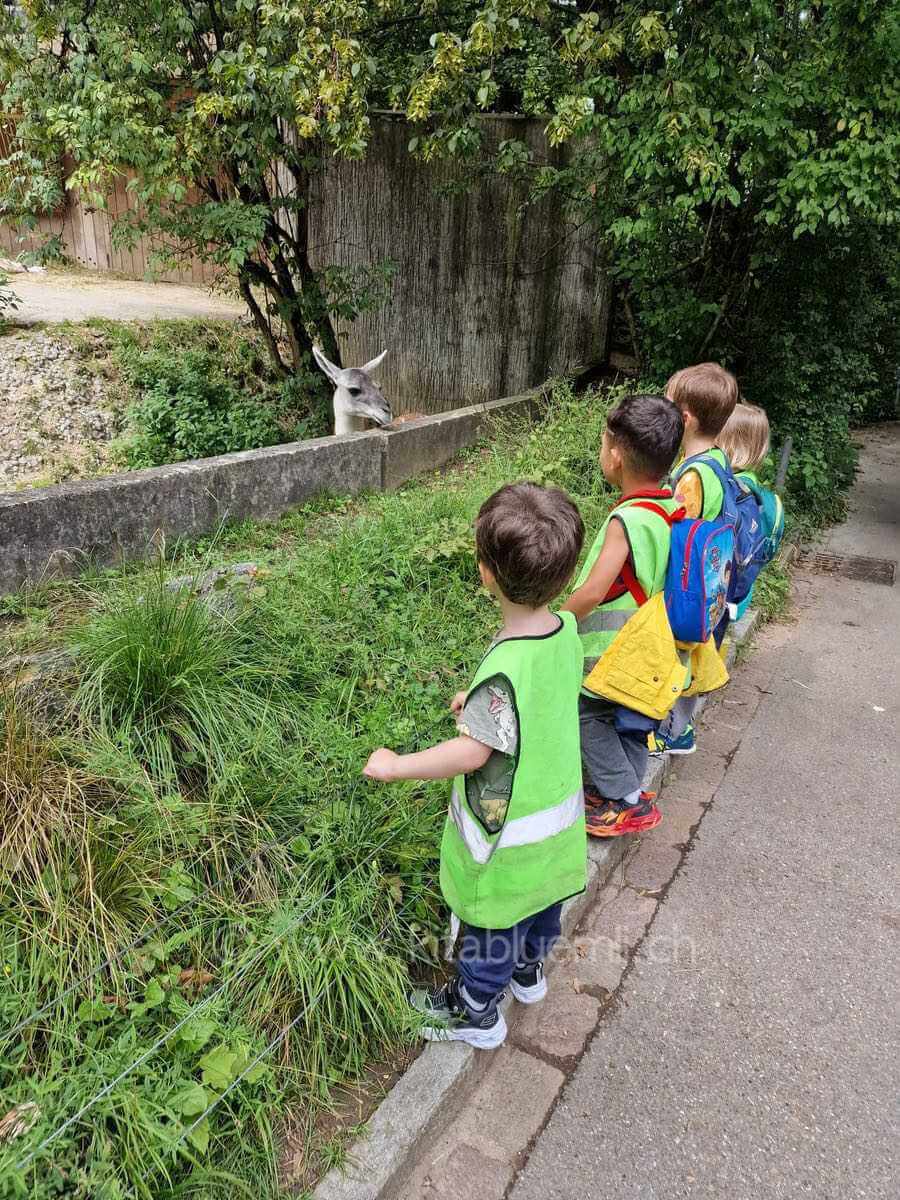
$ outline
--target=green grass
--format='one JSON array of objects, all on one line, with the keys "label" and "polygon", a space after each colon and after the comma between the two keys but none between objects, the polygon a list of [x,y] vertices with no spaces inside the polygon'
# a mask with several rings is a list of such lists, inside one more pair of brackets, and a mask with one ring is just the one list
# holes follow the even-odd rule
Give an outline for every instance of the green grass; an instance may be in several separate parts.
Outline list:
[{"label": "green grass", "polygon": [[[325,497],[276,525],[231,527],[204,544],[179,550],[167,564],[93,576],[77,586],[45,588],[3,606],[17,650],[60,644],[74,650],[74,678],[66,708],[51,720],[24,695],[9,696],[0,763],[0,791],[7,815],[26,809],[0,847],[0,960],[7,986],[0,990],[0,1028],[10,1029],[76,984],[72,992],[9,1042],[0,1039],[0,1088],[4,1109],[35,1102],[40,1114],[33,1128],[0,1147],[0,1196],[71,1197],[276,1196],[276,1132],[288,1112],[302,1112],[311,1130],[332,1089],[416,1036],[405,998],[410,976],[434,970],[446,917],[437,888],[437,852],[446,799],[443,784],[380,786],[361,780],[361,766],[377,744],[414,749],[453,731],[446,701],[467,681],[496,624],[496,609],[477,585],[470,526],[480,504],[502,481],[525,476],[568,487],[594,529],[611,501],[594,466],[605,402],[577,400],[560,388],[546,421],[532,430],[500,426],[451,472],[393,493],[351,501]],[[263,570],[258,587],[234,589],[234,606],[225,619],[212,617],[194,588],[170,591],[166,578],[250,558]],[[35,1158],[15,1185],[14,1164],[162,1038],[162,1045]],[[248,1064],[275,1040],[278,1045],[226,1095]],[[111,955],[114,960],[89,981],[79,977]],[[328,1162],[342,1158],[340,1138],[324,1152]],[[221,1095],[221,1100],[194,1130],[190,1125]]]}]

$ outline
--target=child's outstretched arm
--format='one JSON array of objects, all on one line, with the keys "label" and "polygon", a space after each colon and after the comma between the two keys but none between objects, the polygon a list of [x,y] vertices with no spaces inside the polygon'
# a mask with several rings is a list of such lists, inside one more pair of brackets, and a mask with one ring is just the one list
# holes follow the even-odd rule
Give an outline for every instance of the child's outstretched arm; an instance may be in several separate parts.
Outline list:
[{"label": "child's outstretched arm", "polygon": [[438,744],[424,751],[410,754],[399,754],[385,748],[374,750],[362,772],[366,777],[384,782],[403,780],[432,780],[452,778],[459,774],[467,774],[484,766],[492,752],[492,748],[468,736],[461,735],[455,738]]},{"label": "child's outstretched arm", "polygon": [[629,545],[621,520],[615,519],[609,522],[602,548],[585,582],[573,592],[561,607],[565,611],[572,611],[579,622],[588,616],[606,597],[613,584],[618,577],[628,557]]}]

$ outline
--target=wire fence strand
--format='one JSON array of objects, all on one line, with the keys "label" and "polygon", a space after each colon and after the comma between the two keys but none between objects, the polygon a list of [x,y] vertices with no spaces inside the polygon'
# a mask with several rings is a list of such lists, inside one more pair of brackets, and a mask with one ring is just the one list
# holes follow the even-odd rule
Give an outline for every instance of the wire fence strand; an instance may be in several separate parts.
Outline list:
[{"label": "wire fence strand", "polygon": [[299,927],[312,912],[334,894],[340,883],[369,863],[393,840],[419,816],[419,810],[414,807],[409,819],[398,826],[364,858],[354,866],[268,943],[255,953],[226,980],[201,1001],[196,1004],[169,1030],[136,1059],[60,1125],[18,1163],[18,1169],[22,1170],[118,1086],[121,1082],[165,1045],[190,1021],[207,1008],[219,996],[231,986],[285,937]]},{"label": "wire fence strand", "polygon": [[[56,996],[7,1031],[0,1031],[0,1041],[8,1041],[39,1019],[43,1015],[59,1006],[65,999],[103,971],[149,940],[151,936],[177,917],[194,906],[200,899],[211,894],[213,889],[207,889],[203,894],[194,896],[163,917],[125,946],[118,949],[95,967],[86,972]],[[257,849],[249,857],[223,876],[217,883],[218,887],[233,880],[245,871],[259,857],[275,849],[286,849],[297,836],[295,831],[289,838],[276,840]]]}]

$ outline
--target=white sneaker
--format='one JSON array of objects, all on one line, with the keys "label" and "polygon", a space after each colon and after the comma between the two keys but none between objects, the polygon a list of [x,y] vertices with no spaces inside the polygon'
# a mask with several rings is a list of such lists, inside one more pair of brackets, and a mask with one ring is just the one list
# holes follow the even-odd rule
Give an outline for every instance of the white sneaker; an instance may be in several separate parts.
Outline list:
[{"label": "white sneaker", "polygon": [[524,1004],[533,1004],[542,1001],[547,995],[548,987],[544,974],[543,962],[527,965],[517,965],[510,982],[510,989],[515,999]]}]

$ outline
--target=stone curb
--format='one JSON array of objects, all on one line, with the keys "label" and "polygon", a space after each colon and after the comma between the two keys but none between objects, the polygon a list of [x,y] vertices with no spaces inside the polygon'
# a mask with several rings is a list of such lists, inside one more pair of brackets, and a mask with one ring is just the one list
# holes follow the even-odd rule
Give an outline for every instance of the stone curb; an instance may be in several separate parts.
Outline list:
[{"label": "stone curb", "polygon": [[[460,1043],[430,1043],[391,1089],[367,1123],[368,1133],[351,1145],[345,1168],[330,1170],[313,1191],[314,1200],[389,1200],[391,1191],[409,1170],[417,1149],[450,1109],[458,1087],[474,1083],[491,1058],[488,1052],[480,1053]],[[585,892],[569,901],[563,910],[563,937],[569,937],[593,905],[601,889],[625,855],[627,839],[589,842],[588,877]],[[761,621],[758,611],[753,608],[731,628],[726,658],[730,668],[740,647],[749,641]],[[668,760],[652,758],[645,781],[645,789],[659,791],[663,785]],[[511,1028],[518,1010],[507,1000],[504,1010]],[[698,716],[707,702],[706,696],[700,698],[697,710]],[[552,958],[547,967],[552,972]]]}]

